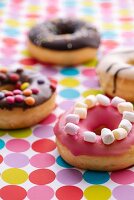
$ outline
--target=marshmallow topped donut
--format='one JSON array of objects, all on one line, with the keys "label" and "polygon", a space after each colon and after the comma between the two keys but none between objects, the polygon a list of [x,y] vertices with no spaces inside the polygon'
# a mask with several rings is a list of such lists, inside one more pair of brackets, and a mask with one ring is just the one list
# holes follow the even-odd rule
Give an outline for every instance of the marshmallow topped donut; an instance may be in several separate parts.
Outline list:
[{"label": "marshmallow topped donut", "polygon": [[4,68],[0,68],[0,129],[10,129],[25,128],[34,125],[42,120],[48,115],[49,115],[55,106],[55,91],[56,89],[54,83],[47,78],[42,75],[42,74],[28,70],[24,70],[20,68],[10,71]]},{"label": "marshmallow topped donut", "polygon": [[105,56],[99,63],[97,67],[97,73],[99,77],[101,86],[106,94],[112,97],[117,96],[118,96],[127,100],[128,101],[134,101],[134,65],[133,67],[134,61],[134,49],[129,49],[123,50],[117,49]]},{"label": "marshmallow topped donut", "polygon": [[32,56],[41,61],[46,62],[57,64],[67,65],[78,64],[84,62],[93,58],[96,56],[96,53],[100,43],[100,36],[96,28],[87,22],[82,21],[78,20],[64,19],[56,19],[58,20],[53,20],[45,22],[34,27],[30,30],[28,38],[28,47],[30,52]]},{"label": "marshmallow topped donut", "polygon": [[96,95],[98,96],[90,95],[86,99],[76,103],[73,108],[63,114],[59,119],[57,123],[54,128],[54,132],[56,136],[57,145],[59,152],[65,161],[74,166],[80,168],[85,169],[107,171],[112,171],[122,169],[130,166],[134,164],[134,117],[133,106],[130,102],[126,102],[123,98],[115,97],[111,100],[107,97],[101,94]]}]

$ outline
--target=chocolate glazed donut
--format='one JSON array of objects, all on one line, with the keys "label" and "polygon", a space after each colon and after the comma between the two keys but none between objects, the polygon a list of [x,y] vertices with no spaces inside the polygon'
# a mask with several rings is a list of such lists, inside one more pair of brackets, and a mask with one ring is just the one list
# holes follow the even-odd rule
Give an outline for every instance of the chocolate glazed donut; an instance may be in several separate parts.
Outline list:
[{"label": "chocolate glazed donut", "polygon": [[18,70],[8,71],[7,69],[1,68],[0,71],[0,124],[0,128],[3,129],[8,129],[25,128],[33,125],[44,119],[51,112],[55,106],[55,92],[56,88],[50,80],[46,77],[39,73],[36,73],[30,70],[16,69]]},{"label": "chocolate glazed donut", "polygon": [[100,44],[100,36],[96,28],[90,24],[86,22],[78,20],[74,20],[68,19],[70,20],[57,19],[59,20],[48,21],[50,22],[45,22],[34,27],[30,30],[28,44],[29,50],[33,56],[34,57],[41,61],[53,63],[66,65],[77,64],[84,62],[91,59],[95,57],[96,55],[97,50]]}]

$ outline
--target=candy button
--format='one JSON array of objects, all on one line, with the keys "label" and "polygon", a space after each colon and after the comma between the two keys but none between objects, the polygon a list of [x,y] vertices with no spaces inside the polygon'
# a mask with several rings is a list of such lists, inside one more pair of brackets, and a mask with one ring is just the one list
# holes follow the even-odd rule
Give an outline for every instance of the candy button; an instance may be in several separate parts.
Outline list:
[{"label": "candy button", "polygon": [[36,88],[33,88],[31,89],[33,94],[38,94],[39,92],[40,91]]},{"label": "candy button", "polygon": [[0,67],[0,72],[5,73],[7,73],[8,69],[7,71],[7,68],[2,67],[1,69]]},{"label": "candy button", "polygon": [[13,92],[9,91],[6,91],[5,95],[6,97],[9,96],[13,96]]},{"label": "candy button", "polygon": [[20,76],[18,74],[14,73],[13,73],[9,75],[10,80],[14,82],[17,82],[20,78]]},{"label": "candy button", "polygon": [[6,100],[8,104],[13,104],[15,101],[14,97],[10,96],[6,97]]},{"label": "candy button", "polygon": [[21,86],[21,88],[20,86],[21,90],[24,90],[29,87],[29,83],[28,82],[24,82]]},{"label": "candy button", "polygon": [[15,101],[19,103],[23,102],[24,100],[23,96],[21,95],[16,95],[15,97]]},{"label": "candy button", "polygon": [[22,94],[22,91],[18,89],[14,90],[13,89],[13,93],[14,95],[18,95]]},{"label": "candy button", "polygon": [[0,73],[0,80],[2,80],[2,81],[6,79],[7,78],[5,74],[4,73]]},{"label": "candy button", "polygon": [[4,98],[5,96],[6,95],[2,92],[0,92],[0,100]]},{"label": "candy button", "polygon": [[23,95],[28,96],[30,96],[32,94],[32,90],[30,89],[26,89],[23,91]]},{"label": "candy button", "polygon": [[40,79],[40,80],[37,81],[38,84],[44,84],[45,81]]},{"label": "candy button", "polygon": [[35,99],[32,97],[28,97],[24,99],[24,100],[26,104],[31,106],[35,104]]}]

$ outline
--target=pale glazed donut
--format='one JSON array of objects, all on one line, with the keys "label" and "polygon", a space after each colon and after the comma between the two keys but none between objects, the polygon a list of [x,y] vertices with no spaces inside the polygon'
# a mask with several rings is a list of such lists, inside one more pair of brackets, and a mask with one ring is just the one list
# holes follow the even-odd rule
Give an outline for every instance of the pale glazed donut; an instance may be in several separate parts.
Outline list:
[{"label": "pale glazed donut", "polygon": [[128,101],[134,101],[134,65],[133,67],[134,61],[134,49],[124,49],[126,50],[117,49],[105,56],[99,63],[97,67],[97,73],[99,77],[100,83],[102,88],[106,94],[112,97],[114,96],[118,96],[123,98],[127,100]]},{"label": "pale glazed donut", "polygon": [[[96,170],[107,171],[112,171],[122,169],[130,166],[134,164],[134,118],[133,105],[125,100],[118,97],[115,97],[111,100],[107,97],[103,95],[99,95],[95,96],[91,95],[81,102],[76,103],[74,107],[69,110],[62,115],[61,116],[58,121],[54,128],[54,132],[56,136],[56,140],[58,149],[60,154],[64,160],[73,166],[84,169]],[[101,128],[106,127],[108,128]]]},{"label": "pale glazed donut", "polygon": [[30,126],[34,125],[42,120],[51,113],[55,106],[55,89],[56,89],[52,82],[41,74],[30,70],[17,69],[10,71],[4,68],[1,68],[0,71],[0,123],[0,129],[13,129],[30,127]]},{"label": "pale glazed donut", "polygon": [[78,64],[89,60],[94,58],[96,55],[100,42],[100,36],[98,32],[95,27],[90,24],[83,21],[78,20],[64,19],[58,19],[50,21],[39,24],[31,29],[29,33],[28,40],[28,47],[31,54],[34,57],[40,61],[57,64],[66,65]]}]

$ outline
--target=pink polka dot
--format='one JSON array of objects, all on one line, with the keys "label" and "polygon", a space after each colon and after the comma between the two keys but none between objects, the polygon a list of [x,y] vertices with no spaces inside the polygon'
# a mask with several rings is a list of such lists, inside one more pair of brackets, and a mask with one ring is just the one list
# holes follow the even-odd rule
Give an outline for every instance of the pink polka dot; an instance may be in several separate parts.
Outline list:
[{"label": "pink polka dot", "polygon": [[54,135],[53,131],[53,127],[51,126],[45,125],[40,126],[36,127],[33,131],[33,134],[37,137],[41,138],[45,138],[50,137]]},{"label": "pink polka dot", "polygon": [[93,68],[89,69],[84,69],[82,72],[83,75],[88,77],[92,77],[96,76],[96,72],[95,69],[91,69]]},{"label": "pink polka dot", "polygon": [[15,49],[11,48],[1,48],[1,53],[7,56],[9,56],[10,54],[10,56],[16,53],[17,51]]},{"label": "pink polka dot", "polygon": [[50,114],[49,116],[40,122],[40,124],[48,124],[53,123],[56,119],[56,115],[54,114]]},{"label": "pink polka dot", "polygon": [[29,149],[30,147],[30,143],[27,141],[23,139],[11,139],[13,140],[9,140],[6,144],[6,148],[11,151],[16,152],[23,152]]},{"label": "pink polka dot", "polygon": [[1,65],[6,66],[10,65],[15,63],[15,60],[13,58],[9,58],[9,56],[7,60],[7,56],[5,56],[1,58]]},{"label": "pink polka dot", "polygon": [[58,70],[52,67],[51,66],[47,67],[44,66],[41,70],[42,73],[46,76],[53,76],[57,74],[58,72]]},{"label": "pink polka dot", "polygon": [[36,170],[31,173],[30,172],[29,179],[32,183],[39,185],[42,185],[50,183],[54,181],[55,177],[55,173],[52,171],[48,169],[38,169]]},{"label": "pink polka dot", "polygon": [[113,196],[117,199],[115,200],[133,200],[134,198],[134,187],[132,186],[127,185],[124,185],[120,186],[116,186],[118,187],[114,188],[112,194],[113,192]]},{"label": "pink polka dot", "polygon": [[71,108],[74,104],[74,102],[70,100],[65,100],[67,101],[62,101],[59,105],[60,108],[66,111]]},{"label": "pink polka dot", "polygon": [[8,154],[4,159],[5,164],[11,167],[13,167],[20,168],[25,166],[28,165],[29,161],[29,159],[26,155],[18,153],[10,153],[12,154]]},{"label": "pink polka dot", "polygon": [[116,182],[114,183],[123,184],[129,184],[134,183],[134,172],[130,170],[120,170],[122,171],[113,172],[111,173],[111,177],[112,181]]},{"label": "pink polka dot", "polygon": [[30,162],[31,165],[37,168],[42,168],[52,166],[55,162],[55,158],[51,155],[47,153],[40,153],[42,154],[37,154],[31,157]]},{"label": "pink polka dot", "polygon": [[71,184],[73,185],[79,183],[82,179],[82,173],[79,171],[75,169],[65,169],[61,170],[58,172],[56,177],[58,181],[62,183],[63,184],[67,184],[65,185]]},{"label": "pink polka dot", "polygon": [[56,145],[54,141],[47,139],[43,139],[35,141],[32,145],[32,149],[37,152],[43,153],[53,151],[56,147]]},{"label": "pink polka dot", "polygon": [[27,195],[30,200],[49,200],[53,198],[54,194],[54,193],[53,189],[48,186],[42,185],[44,186],[35,186],[31,188],[28,190],[28,194]]},{"label": "pink polka dot", "polygon": [[4,38],[3,41],[7,46],[11,46],[12,47],[18,43],[18,41],[14,38]]}]

